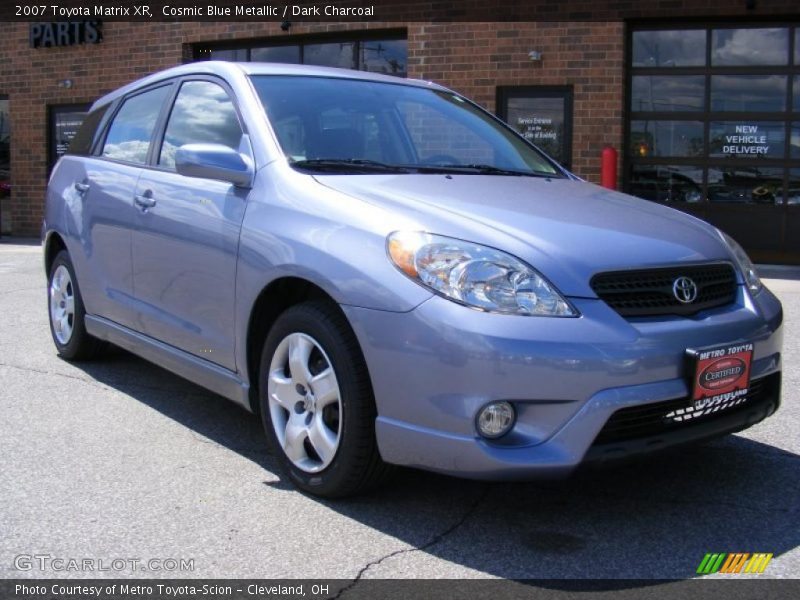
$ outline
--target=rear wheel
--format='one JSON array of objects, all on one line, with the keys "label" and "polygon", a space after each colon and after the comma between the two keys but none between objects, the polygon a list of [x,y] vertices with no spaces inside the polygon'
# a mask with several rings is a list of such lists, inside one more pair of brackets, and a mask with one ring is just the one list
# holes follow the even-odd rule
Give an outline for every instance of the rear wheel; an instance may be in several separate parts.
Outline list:
[{"label": "rear wheel", "polygon": [[102,349],[102,342],[89,335],[85,328],[85,311],[72,264],[67,251],[61,250],[55,258],[51,266],[48,282],[48,306],[49,320],[52,337],[60,356],[69,360],[84,360],[94,357]]},{"label": "rear wheel", "polygon": [[342,497],[366,491],[382,480],[388,468],[379,456],[375,436],[376,409],[365,363],[356,339],[344,317],[335,306],[325,302],[313,301],[289,308],[277,319],[264,344],[261,361],[259,388],[261,415],[268,440],[283,469],[297,486],[306,492],[325,497]]}]

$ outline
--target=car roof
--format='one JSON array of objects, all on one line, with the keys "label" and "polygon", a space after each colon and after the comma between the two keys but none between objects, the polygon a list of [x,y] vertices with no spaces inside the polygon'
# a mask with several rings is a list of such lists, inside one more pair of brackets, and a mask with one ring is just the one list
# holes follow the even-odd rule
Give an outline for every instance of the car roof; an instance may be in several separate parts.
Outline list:
[{"label": "car roof", "polygon": [[103,96],[94,103],[92,109],[105,105],[130,92],[167,79],[188,75],[216,75],[225,78],[237,75],[280,75],[336,78],[380,82],[442,90],[447,89],[433,82],[354,70],[308,65],[299,65],[276,63],[251,62],[207,61],[199,61],[163,70],[130,83]]}]

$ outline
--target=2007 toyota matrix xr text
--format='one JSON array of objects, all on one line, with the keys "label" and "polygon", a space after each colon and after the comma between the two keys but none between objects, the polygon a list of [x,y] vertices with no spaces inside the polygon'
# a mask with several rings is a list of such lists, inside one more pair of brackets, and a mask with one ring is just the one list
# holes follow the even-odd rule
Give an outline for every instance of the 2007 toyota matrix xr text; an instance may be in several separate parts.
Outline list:
[{"label": "2007 toyota matrix xr text", "polygon": [[43,236],[52,336],[62,358],[88,359],[110,341],[261,414],[268,441],[289,477],[301,489],[320,496],[339,497],[361,492],[379,482],[394,464],[474,478],[503,479],[564,475],[583,463],[631,456],[744,429],[774,413],[780,403],[782,307],[761,283],[748,256],[734,240],[708,224],[669,208],[591,185],[569,173],[489,113],[457,93],[431,83],[329,68],[213,61],[179,66],[145,78],[99,99],[49,180]]}]

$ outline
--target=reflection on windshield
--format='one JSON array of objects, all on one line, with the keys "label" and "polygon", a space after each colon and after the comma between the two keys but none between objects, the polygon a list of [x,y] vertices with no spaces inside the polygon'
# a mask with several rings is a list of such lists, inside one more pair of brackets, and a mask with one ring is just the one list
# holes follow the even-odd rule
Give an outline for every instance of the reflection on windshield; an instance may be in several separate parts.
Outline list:
[{"label": "reflection on windshield", "polygon": [[253,76],[253,82],[284,152],[295,165],[307,168],[323,168],[328,171],[336,170],[335,160],[347,172],[373,172],[378,169],[405,169],[409,172],[440,172],[456,171],[465,173],[560,176],[559,172],[551,161],[489,115],[456,94],[412,86],[368,81],[306,76]]}]

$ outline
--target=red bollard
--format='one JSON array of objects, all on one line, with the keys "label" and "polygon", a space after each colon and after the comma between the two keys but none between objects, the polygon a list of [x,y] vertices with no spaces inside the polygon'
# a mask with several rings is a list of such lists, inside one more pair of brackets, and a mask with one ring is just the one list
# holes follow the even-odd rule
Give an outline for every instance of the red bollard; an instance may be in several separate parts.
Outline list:
[{"label": "red bollard", "polygon": [[617,188],[617,163],[618,153],[612,146],[605,146],[602,152],[601,167],[601,185],[607,189],[616,190]]}]

